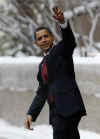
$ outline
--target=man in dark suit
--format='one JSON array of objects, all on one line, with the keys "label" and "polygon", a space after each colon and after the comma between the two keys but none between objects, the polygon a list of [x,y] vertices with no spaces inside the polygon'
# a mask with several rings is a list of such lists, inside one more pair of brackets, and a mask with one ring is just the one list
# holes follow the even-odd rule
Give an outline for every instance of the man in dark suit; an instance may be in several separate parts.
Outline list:
[{"label": "man in dark suit", "polygon": [[39,47],[43,50],[44,56],[43,60],[42,61],[39,66],[39,71],[37,77],[37,78],[39,82],[39,86],[37,90],[36,95],[27,113],[26,119],[25,122],[26,128],[31,129],[30,125],[32,121],[35,121],[43,107],[47,99],[49,105],[50,113],[50,124],[52,125],[53,129],[53,139],[80,139],[80,137],[78,129],[78,125],[82,116],[86,115],[86,111],[83,102],[79,89],[76,82],[75,77],[73,61],[72,56],[74,49],[76,45],[74,36],[70,26],[69,21],[65,22],[63,11],[60,8],[56,7],[52,9],[54,14],[53,16],[55,20],[57,20],[61,27],[62,37],[62,41],[60,42],[56,45],[53,44],[55,39],[55,38],[51,32],[48,28],[42,27],[38,28],[35,32],[35,40],[38,47]]}]

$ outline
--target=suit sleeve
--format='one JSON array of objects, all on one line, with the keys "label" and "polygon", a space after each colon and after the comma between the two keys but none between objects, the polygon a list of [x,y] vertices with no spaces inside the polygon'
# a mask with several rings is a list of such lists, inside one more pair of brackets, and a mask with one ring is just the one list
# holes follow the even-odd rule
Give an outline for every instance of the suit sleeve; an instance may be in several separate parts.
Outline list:
[{"label": "suit sleeve", "polygon": [[65,28],[61,28],[62,36],[63,41],[64,45],[64,52],[66,56],[72,56],[75,46],[76,48],[76,43],[75,38],[70,25],[69,21],[67,21],[68,23],[67,22],[67,27]]},{"label": "suit sleeve", "polygon": [[32,102],[32,104],[31,104],[27,113],[28,114],[32,116],[32,121],[35,121],[42,109],[45,103],[47,96],[47,94],[46,87],[42,86],[39,85],[38,89],[37,90],[36,95]]}]

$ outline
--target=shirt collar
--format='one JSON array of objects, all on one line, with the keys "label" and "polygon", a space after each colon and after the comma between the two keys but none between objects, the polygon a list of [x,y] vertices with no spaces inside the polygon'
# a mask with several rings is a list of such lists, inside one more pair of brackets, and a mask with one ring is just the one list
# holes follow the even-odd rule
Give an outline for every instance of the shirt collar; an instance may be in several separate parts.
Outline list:
[{"label": "shirt collar", "polygon": [[44,51],[43,56],[45,56],[49,54],[49,50],[46,54]]}]

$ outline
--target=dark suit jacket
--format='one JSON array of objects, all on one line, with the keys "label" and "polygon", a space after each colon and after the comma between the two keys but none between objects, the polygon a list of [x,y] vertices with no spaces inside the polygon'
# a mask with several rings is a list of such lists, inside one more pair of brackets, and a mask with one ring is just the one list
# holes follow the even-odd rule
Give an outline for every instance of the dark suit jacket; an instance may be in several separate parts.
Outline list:
[{"label": "dark suit jacket", "polygon": [[40,112],[44,105],[46,100],[48,100],[48,96],[51,94],[53,95],[54,99],[55,106],[56,108],[56,112],[60,115],[64,117],[68,117],[74,115],[72,114],[80,113],[82,116],[86,114],[85,108],[80,93],[79,89],[76,82],[75,77],[73,61],[72,57],[73,51],[76,45],[74,36],[69,23],[65,29],[61,29],[62,33],[62,41],[60,42],[50,50],[50,53],[46,56],[43,58],[45,59],[48,73],[48,83],[44,83],[41,76],[41,67],[42,61],[39,66],[39,71],[37,77],[37,78],[39,82],[39,86],[37,90],[36,95],[27,113],[28,114],[32,115],[33,122],[34,121],[35,121]]}]

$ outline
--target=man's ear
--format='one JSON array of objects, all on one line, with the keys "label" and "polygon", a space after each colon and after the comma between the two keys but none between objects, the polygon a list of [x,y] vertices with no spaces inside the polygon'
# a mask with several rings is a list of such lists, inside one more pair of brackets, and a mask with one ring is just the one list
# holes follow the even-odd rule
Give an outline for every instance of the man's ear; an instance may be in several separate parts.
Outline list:
[{"label": "man's ear", "polygon": [[34,42],[33,40],[33,45],[37,45],[36,39]]}]

